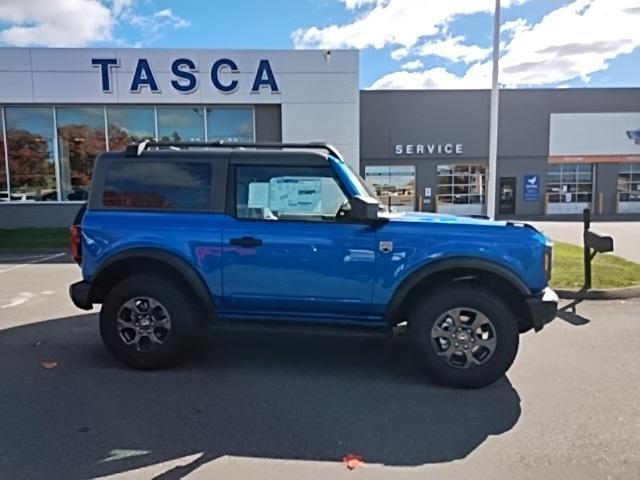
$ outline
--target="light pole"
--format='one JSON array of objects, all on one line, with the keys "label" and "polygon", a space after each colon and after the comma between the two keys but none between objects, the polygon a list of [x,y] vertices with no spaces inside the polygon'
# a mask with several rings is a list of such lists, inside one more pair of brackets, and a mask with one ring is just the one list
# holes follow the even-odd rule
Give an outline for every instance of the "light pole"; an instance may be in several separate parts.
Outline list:
[{"label": "light pole", "polygon": [[487,175],[487,216],[492,219],[495,219],[496,209],[496,196],[498,179],[497,174],[498,123],[499,97],[499,85],[498,81],[499,69],[499,51],[500,29],[500,0],[495,0],[494,26],[493,47],[493,59],[492,84],[490,106],[490,127],[489,150],[489,161]]}]

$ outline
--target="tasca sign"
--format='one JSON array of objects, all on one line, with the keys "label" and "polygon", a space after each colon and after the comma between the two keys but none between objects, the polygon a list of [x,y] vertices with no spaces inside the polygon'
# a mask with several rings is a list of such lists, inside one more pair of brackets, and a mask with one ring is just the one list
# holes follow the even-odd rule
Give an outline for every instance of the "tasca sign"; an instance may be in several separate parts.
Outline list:
[{"label": "tasca sign", "polygon": [[[171,88],[181,93],[190,93],[196,91],[199,85],[199,71],[195,62],[188,58],[178,58],[173,61],[170,68],[172,76],[168,85],[160,85],[149,61],[145,58],[139,58],[131,77],[129,91],[134,94],[146,89],[155,93],[160,93],[162,88]],[[260,93],[263,89],[275,93],[280,93],[277,81],[268,59],[262,59],[257,63],[253,80],[250,85],[243,86],[238,79],[232,78],[240,71],[235,61],[229,58],[220,58],[214,62],[209,73],[209,80],[215,89],[221,93],[230,94],[241,88],[245,88],[251,93]],[[114,82],[112,78],[112,71],[120,67],[120,62],[118,58],[93,58],[90,63],[99,70],[101,88],[104,93],[110,93]]]}]

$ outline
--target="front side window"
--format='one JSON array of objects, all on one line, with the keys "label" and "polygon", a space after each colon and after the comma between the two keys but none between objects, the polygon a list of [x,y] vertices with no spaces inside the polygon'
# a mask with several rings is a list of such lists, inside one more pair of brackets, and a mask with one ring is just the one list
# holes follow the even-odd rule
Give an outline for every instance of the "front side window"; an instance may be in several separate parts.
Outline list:
[{"label": "front side window", "polygon": [[57,193],[54,148],[54,132],[53,111],[51,107],[5,107],[5,113],[9,174],[10,199],[16,201],[57,200]]},{"label": "front side window", "polygon": [[236,214],[237,218],[273,220],[333,221],[347,215],[349,207],[348,201],[334,177],[329,167],[306,167],[241,165],[236,167]]},{"label": "front side window", "polygon": [[103,206],[108,207],[151,209],[161,209],[200,210],[208,208],[210,201],[212,169],[209,163],[188,162],[132,161],[130,162],[114,162],[109,164],[106,171],[102,202]]},{"label": "front side window", "polygon": [[57,107],[56,112],[58,143],[58,147],[61,169],[62,200],[83,201],[87,200],[95,158],[106,150],[104,108],[100,107]]}]

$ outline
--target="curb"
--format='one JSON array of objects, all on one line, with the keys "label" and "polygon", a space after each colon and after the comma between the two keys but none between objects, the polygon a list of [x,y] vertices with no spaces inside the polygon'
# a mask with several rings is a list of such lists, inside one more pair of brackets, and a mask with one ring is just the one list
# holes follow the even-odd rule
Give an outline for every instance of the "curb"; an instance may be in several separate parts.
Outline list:
[{"label": "curb", "polygon": [[640,286],[633,286],[624,288],[593,290],[571,290],[555,289],[555,291],[561,299],[582,300],[620,300],[625,299],[640,298]]}]

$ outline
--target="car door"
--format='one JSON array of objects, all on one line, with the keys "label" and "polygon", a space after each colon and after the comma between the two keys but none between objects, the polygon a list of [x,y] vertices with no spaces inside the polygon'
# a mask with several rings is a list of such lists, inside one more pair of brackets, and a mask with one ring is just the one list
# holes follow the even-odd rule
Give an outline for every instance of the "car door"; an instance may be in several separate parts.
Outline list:
[{"label": "car door", "polygon": [[320,316],[347,320],[367,314],[370,308],[375,257],[375,230],[370,224],[349,222],[342,214],[349,203],[334,172],[328,164],[306,165],[272,159],[269,163],[232,163],[230,175],[230,193],[227,202],[232,204],[225,222],[223,236],[223,303],[228,313],[250,313],[297,318]]}]

